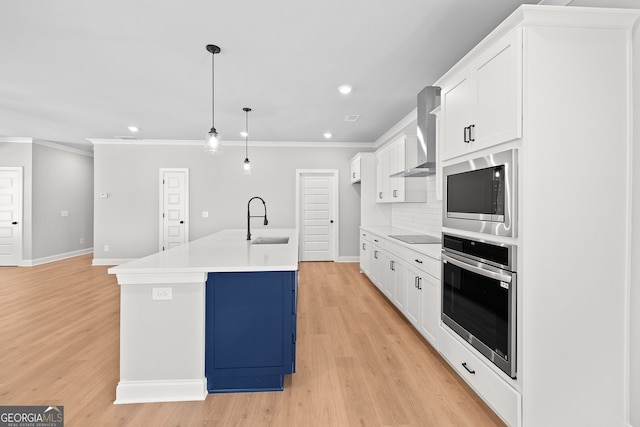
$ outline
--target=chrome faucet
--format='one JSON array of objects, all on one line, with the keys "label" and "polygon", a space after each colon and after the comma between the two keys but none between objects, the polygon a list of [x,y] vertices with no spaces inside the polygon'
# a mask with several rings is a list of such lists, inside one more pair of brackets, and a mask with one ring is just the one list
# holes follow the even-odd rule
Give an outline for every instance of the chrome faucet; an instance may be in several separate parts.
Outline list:
[{"label": "chrome faucet", "polygon": [[[264,217],[264,225],[268,225],[267,214],[266,203],[261,197],[255,196],[248,200],[249,201],[247,205],[247,240],[251,240],[250,223],[250,218],[255,217]],[[258,199],[262,201],[264,208],[264,215],[256,215],[254,216],[250,215],[250,204],[253,199]]]}]

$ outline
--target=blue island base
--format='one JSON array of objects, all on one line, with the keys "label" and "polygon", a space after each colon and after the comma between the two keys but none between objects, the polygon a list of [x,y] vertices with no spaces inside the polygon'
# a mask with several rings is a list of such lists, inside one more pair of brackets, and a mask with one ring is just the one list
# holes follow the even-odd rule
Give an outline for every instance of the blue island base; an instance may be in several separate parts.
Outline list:
[{"label": "blue island base", "polygon": [[259,391],[282,391],[284,387],[284,376],[295,372],[296,325],[297,313],[297,271],[292,271],[264,272],[229,272],[209,273],[206,285],[205,372],[208,393],[254,392]]},{"label": "blue island base", "polygon": [[270,375],[268,376],[224,377],[212,379],[208,379],[207,389],[209,393],[225,393],[248,392],[281,391],[284,389],[284,375]]}]

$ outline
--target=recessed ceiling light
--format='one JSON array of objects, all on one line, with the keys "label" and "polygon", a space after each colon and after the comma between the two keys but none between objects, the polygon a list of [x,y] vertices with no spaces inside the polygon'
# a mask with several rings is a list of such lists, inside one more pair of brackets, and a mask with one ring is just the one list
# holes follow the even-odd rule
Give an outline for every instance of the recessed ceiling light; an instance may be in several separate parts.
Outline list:
[{"label": "recessed ceiling light", "polygon": [[248,136],[248,133],[245,131],[241,131],[240,134],[243,138]]},{"label": "recessed ceiling light", "polygon": [[344,120],[344,121],[349,122],[354,122],[358,120],[360,116],[360,115],[353,114],[351,115],[347,115]]},{"label": "recessed ceiling light", "polygon": [[140,129],[136,126],[128,126],[129,131],[130,131],[134,133],[138,132]]},{"label": "recessed ceiling light", "polygon": [[325,132],[323,135],[325,139],[330,139],[332,136],[333,135],[329,132]]},{"label": "recessed ceiling light", "polygon": [[353,89],[352,86],[348,85],[345,84],[338,87],[338,90],[341,94],[346,95],[350,93],[351,93],[352,89]]}]

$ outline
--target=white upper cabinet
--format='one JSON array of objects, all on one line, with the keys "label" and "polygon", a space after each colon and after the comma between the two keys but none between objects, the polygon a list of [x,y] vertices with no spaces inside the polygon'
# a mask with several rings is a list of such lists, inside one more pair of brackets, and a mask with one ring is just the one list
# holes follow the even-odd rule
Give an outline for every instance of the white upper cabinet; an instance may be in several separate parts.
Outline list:
[{"label": "white upper cabinet", "polygon": [[361,182],[361,156],[362,155],[358,154],[351,160],[350,167],[350,179],[352,184]]},{"label": "white upper cabinet", "polygon": [[443,128],[441,138],[442,161],[467,153],[522,137],[522,38],[520,29],[515,29],[458,74],[453,75],[444,82],[441,95]]},{"label": "white upper cabinet", "polygon": [[376,152],[376,159],[377,193],[376,201],[379,203],[410,202],[422,202],[426,201],[427,194],[426,187],[426,180],[422,178],[391,177],[391,175],[404,171],[406,167],[406,154],[407,146],[411,142],[415,146],[415,138],[410,139],[404,133]]}]

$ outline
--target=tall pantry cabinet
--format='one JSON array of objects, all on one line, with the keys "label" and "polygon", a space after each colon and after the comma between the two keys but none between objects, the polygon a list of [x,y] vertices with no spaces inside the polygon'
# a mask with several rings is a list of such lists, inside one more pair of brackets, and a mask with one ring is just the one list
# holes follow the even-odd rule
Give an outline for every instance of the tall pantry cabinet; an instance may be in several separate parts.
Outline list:
[{"label": "tall pantry cabinet", "polygon": [[[640,16],[640,10],[633,10],[522,5],[435,84],[442,87],[440,150],[444,166],[514,148],[518,154],[517,191],[517,237],[493,239],[517,245],[517,379],[507,377],[444,325],[440,326],[441,353],[457,371],[510,426],[620,426],[629,424],[629,347],[629,304],[631,261],[632,97],[632,31]],[[444,232],[456,232],[485,240],[491,236],[443,228]],[[470,362],[478,365],[474,375],[461,366]]]}]

